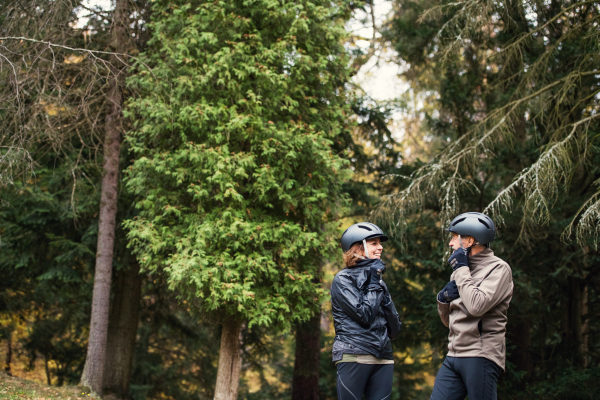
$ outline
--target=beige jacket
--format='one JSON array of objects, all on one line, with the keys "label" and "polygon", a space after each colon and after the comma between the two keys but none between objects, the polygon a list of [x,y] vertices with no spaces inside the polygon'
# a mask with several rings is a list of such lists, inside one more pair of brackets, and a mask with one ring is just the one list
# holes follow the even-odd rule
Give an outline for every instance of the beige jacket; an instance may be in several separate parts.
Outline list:
[{"label": "beige jacket", "polygon": [[482,357],[492,360],[504,370],[506,353],[505,336],[507,320],[507,311],[512,297],[513,289],[512,272],[510,266],[503,260],[495,256],[491,249],[487,248],[481,252],[469,258],[469,267],[462,267],[453,272],[451,279],[456,281],[460,297],[449,303],[438,303],[438,312],[442,321],[449,329],[448,357]]}]

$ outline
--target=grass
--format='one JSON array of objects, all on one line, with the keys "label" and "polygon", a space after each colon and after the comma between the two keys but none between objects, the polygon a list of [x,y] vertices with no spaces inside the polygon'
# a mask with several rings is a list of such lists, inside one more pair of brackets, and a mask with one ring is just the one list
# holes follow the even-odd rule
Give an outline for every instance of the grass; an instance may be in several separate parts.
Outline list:
[{"label": "grass", "polygon": [[27,399],[36,400],[77,400],[81,399],[98,400],[98,399],[82,392],[80,388],[69,386],[61,387],[49,386],[20,378],[12,377],[0,372],[0,399],[19,400]]}]

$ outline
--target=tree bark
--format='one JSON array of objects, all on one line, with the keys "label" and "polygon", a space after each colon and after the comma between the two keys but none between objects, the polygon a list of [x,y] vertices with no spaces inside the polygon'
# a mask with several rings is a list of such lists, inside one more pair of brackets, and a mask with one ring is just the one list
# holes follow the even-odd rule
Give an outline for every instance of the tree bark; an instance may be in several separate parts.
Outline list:
[{"label": "tree bark", "polygon": [[220,350],[216,384],[215,389],[214,400],[237,400],[240,374],[241,370],[241,360],[240,345],[241,325],[240,321],[232,321],[223,322],[222,329]]},{"label": "tree bark", "polygon": [[321,311],[309,320],[296,326],[296,340],[295,359],[292,386],[292,400],[319,400],[319,379],[320,357],[320,341],[321,331],[320,327]]},{"label": "tree bark", "polygon": [[139,264],[135,261],[128,270],[118,272],[115,277],[116,282],[114,295],[110,311],[108,333],[106,357],[104,372],[104,392],[114,394],[119,398],[127,398],[129,394],[129,386],[132,370],[139,316],[142,278],[139,273]]},{"label": "tree bark", "polygon": [[48,357],[46,356],[44,356],[44,360],[45,372],[47,380],[47,385],[50,386],[52,385],[51,378],[50,370],[49,369]]},{"label": "tree bark", "polygon": [[[122,127],[122,110],[123,100],[121,91],[123,80],[123,74],[114,69],[110,82],[109,103],[110,108],[106,117],[103,160],[103,172],[99,218],[96,261],[88,348],[85,365],[80,384],[98,395],[102,395],[104,366],[106,357],[106,349],[109,315],[109,308],[117,208],[120,146]],[[128,0],[116,0],[112,30],[112,48],[119,53],[126,53],[128,12]],[[119,65],[119,60],[112,55],[111,59],[112,65]]]},{"label": "tree bark", "polygon": [[586,368],[588,367],[589,359],[589,332],[588,299],[589,293],[587,284],[583,287],[582,302],[581,306],[582,306],[581,314],[583,320],[581,330],[582,339],[581,346],[581,352],[583,359],[583,367]]},{"label": "tree bark", "polygon": [[585,325],[582,320],[582,313],[584,309],[584,303],[583,299],[584,285],[579,278],[569,277],[567,282],[568,286],[568,295],[566,304],[563,308],[563,316],[562,320],[563,328],[562,341],[564,350],[570,357],[572,364],[579,367],[585,366],[585,358],[583,352],[583,341]]}]

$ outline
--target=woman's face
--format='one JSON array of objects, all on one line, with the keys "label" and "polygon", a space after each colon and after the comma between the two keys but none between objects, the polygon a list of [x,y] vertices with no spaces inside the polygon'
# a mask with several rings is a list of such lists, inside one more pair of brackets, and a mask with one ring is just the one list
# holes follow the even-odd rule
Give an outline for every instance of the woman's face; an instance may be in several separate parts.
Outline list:
[{"label": "woman's face", "polygon": [[369,239],[366,241],[369,257],[369,258],[374,259],[381,259],[381,255],[383,247],[381,243],[380,238],[375,238],[373,239]]}]

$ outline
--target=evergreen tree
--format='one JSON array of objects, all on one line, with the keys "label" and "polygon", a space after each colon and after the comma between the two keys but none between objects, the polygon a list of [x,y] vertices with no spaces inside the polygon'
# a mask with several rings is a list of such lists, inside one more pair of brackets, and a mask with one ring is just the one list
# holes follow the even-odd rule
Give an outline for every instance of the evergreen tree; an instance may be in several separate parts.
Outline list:
[{"label": "evergreen tree", "polygon": [[35,182],[24,183],[15,182],[16,193],[6,190],[1,192],[0,197],[3,206],[0,210],[0,272],[3,277],[0,287],[0,320],[14,322],[3,327],[9,332],[20,326],[25,326],[28,333],[25,337],[15,336],[14,347],[26,353],[26,357],[31,365],[41,357],[46,365],[46,381],[50,384],[73,384],[78,381],[85,356],[85,345],[87,340],[91,286],[90,276],[93,272],[95,240],[96,236],[98,199],[93,183],[100,176],[94,162],[81,163],[80,168],[93,180],[81,182],[73,193],[71,160],[63,161],[53,153],[48,153],[45,157],[38,159],[39,167],[35,169]]},{"label": "evergreen tree", "polygon": [[306,320],[317,310],[322,293],[316,277],[320,260],[337,251],[336,220],[347,203],[339,188],[349,175],[348,165],[331,147],[347,129],[345,85],[348,78],[348,62],[342,43],[345,33],[343,26],[348,10],[345,2],[220,1],[209,3],[167,0],[155,2],[151,44],[146,57],[154,72],[141,71],[129,81],[142,95],[130,103],[129,114],[136,128],[127,135],[135,160],[127,175],[128,186],[139,198],[139,217],[128,222],[130,242],[145,270],[166,272],[170,287],[220,321],[223,327],[215,399],[236,398],[240,366],[240,328],[247,326],[288,326],[291,321]]}]

